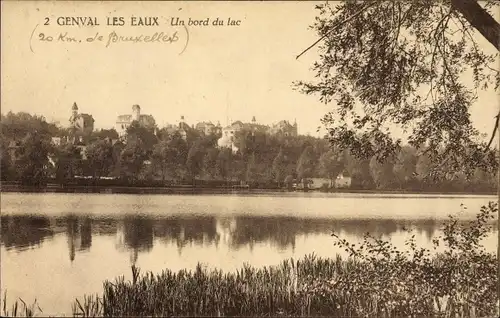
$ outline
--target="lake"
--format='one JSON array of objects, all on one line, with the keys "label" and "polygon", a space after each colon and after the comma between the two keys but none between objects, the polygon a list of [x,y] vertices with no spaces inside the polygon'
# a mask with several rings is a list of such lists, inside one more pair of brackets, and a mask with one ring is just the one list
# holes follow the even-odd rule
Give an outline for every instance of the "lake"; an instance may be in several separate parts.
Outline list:
[{"label": "lake", "polygon": [[[299,258],[312,253],[324,257],[333,257],[338,253],[346,255],[333,245],[332,231],[354,243],[360,242],[365,233],[389,239],[397,246],[404,248],[404,239],[414,234],[419,246],[432,247],[431,239],[441,234],[440,227],[449,214],[456,214],[462,219],[473,219],[481,206],[497,199],[496,196],[432,195],[413,195],[286,193],[258,195],[135,195],[89,194],[51,194],[1,193],[1,283],[2,293],[7,290],[8,303],[19,297],[29,304],[36,298],[45,315],[71,315],[71,305],[74,299],[89,293],[101,292],[103,281],[123,275],[128,279],[132,277],[130,267],[134,263],[144,271],[159,272],[163,269],[194,269],[198,262],[229,271],[239,268],[245,263],[256,266],[275,265],[288,258]],[[496,232],[483,242],[487,249],[494,252],[496,248]]]}]

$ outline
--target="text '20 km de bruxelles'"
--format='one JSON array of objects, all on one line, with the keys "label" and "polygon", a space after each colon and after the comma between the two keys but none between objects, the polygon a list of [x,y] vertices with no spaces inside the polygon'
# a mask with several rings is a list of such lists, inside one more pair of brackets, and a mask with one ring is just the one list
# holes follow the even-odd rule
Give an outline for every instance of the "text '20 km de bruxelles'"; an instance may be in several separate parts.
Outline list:
[{"label": "text '20 km de bruxelles'", "polygon": [[171,44],[179,41],[179,36],[177,31],[170,33],[161,31],[149,34],[131,35],[125,35],[112,31],[106,36],[97,32],[93,35],[82,39],[71,35],[67,32],[61,32],[57,35],[55,37],[44,33],[39,33],[39,40],[43,42],[64,42],[71,43],[94,42],[99,42],[106,43],[105,47],[109,47],[111,44],[123,42],[130,43],[162,43]]}]

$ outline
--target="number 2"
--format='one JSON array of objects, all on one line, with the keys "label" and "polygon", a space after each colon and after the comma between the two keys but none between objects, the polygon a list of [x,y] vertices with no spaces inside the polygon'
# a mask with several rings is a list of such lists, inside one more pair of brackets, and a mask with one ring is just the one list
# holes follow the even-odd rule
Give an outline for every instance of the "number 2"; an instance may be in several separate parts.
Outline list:
[{"label": "number 2", "polygon": [[45,19],[45,24],[43,25],[49,25],[49,19],[47,16]]}]

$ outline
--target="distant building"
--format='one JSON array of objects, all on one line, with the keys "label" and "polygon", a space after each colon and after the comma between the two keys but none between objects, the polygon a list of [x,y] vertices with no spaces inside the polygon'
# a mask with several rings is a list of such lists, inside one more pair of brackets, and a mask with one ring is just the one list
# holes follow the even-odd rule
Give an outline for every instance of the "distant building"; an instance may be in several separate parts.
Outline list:
[{"label": "distant building", "polygon": [[178,132],[182,137],[185,141],[187,139],[187,135],[191,128],[187,122],[185,121],[185,117],[182,115],[176,126],[176,132]]},{"label": "distant building", "polygon": [[307,180],[303,180],[302,184],[307,186],[310,189],[319,189],[325,187],[329,188],[331,181],[330,183],[330,179],[324,178],[307,178]]},{"label": "distant building", "polygon": [[22,145],[21,141],[17,141],[13,140],[11,141],[10,141],[7,147],[7,151],[10,156],[12,162],[14,162],[16,159],[17,152],[22,146]]},{"label": "distant building", "polygon": [[82,154],[82,159],[85,160],[87,159],[87,150],[86,152],[87,146],[83,140],[83,139],[80,135],[79,139],[74,141],[74,146],[79,149],[81,156]]},{"label": "distant building", "polygon": [[273,125],[272,126],[269,130],[269,133],[273,135],[293,136],[297,136],[298,134],[298,129],[296,121],[295,121],[293,125],[288,121],[286,120],[282,120],[277,123]]},{"label": "distant building", "polygon": [[[327,178],[307,178],[302,180],[297,184],[297,188],[302,189],[305,187],[312,190],[317,190],[323,188],[328,188],[332,187],[332,181]],[[333,188],[349,188],[351,185],[351,177],[347,176],[341,173],[333,182]]]},{"label": "distant building", "polygon": [[221,147],[232,148],[234,153],[238,150],[234,143],[235,137],[238,132],[243,130],[253,134],[256,132],[267,133],[269,127],[265,125],[257,124],[256,120],[254,115],[251,123],[244,123],[238,120],[234,122],[230,125],[223,128],[221,132],[222,136],[218,141],[218,146]]},{"label": "distant building", "polygon": [[335,183],[335,188],[348,188],[351,186],[352,180],[350,176],[347,176],[343,174],[341,174],[336,178]]},{"label": "distant building", "polygon": [[172,134],[178,133],[185,141],[187,138],[188,132],[194,128],[189,126],[189,124],[185,121],[185,117],[181,116],[179,121],[174,125],[170,124],[166,124],[164,128],[169,135],[174,135]]},{"label": "distant building", "polygon": [[133,121],[137,121],[140,125],[149,129],[155,129],[156,125],[155,118],[151,115],[147,115],[141,114],[141,109],[139,105],[133,105],[132,110],[132,114],[123,115],[119,115],[116,120],[115,129],[118,133],[121,138],[125,136],[127,129]]},{"label": "distant building", "polygon": [[57,147],[64,146],[71,144],[73,145],[80,150],[80,152],[82,155],[83,159],[86,159],[86,151],[87,145],[82,136],[76,136],[75,138],[71,139],[72,138],[62,137],[52,137],[51,141],[53,145]]},{"label": "distant building", "polygon": [[187,132],[191,128],[187,122],[186,123],[185,118],[182,114],[180,118],[181,119],[177,122],[177,126],[179,130],[183,130]]},{"label": "distant building", "polygon": [[231,125],[224,127],[221,132],[221,138],[219,138],[217,143],[219,148],[228,148],[232,149],[233,153],[237,153],[238,149],[235,145],[235,138],[236,132],[238,132],[241,128],[240,122],[236,122]]},{"label": "distant building", "polygon": [[224,130],[228,131],[232,131],[235,133],[239,131],[244,130],[250,132],[258,132],[267,133],[269,129],[269,126],[265,125],[257,124],[256,119],[254,115],[250,123],[242,123],[244,122],[238,120],[234,122],[230,125],[222,129],[224,132]]},{"label": "distant building", "polygon": [[195,129],[201,133],[206,134],[204,135],[221,134],[222,132],[222,128],[219,121],[216,126],[213,123],[209,122],[201,122],[197,124],[196,123]]},{"label": "distant building", "polygon": [[69,120],[70,124],[70,128],[73,129],[76,134],[81,134],[90,135],[94,128],[94,120],[92,115],[81,113],[78,112],[78,107],[75,101],[72,107],[72,114]]}]

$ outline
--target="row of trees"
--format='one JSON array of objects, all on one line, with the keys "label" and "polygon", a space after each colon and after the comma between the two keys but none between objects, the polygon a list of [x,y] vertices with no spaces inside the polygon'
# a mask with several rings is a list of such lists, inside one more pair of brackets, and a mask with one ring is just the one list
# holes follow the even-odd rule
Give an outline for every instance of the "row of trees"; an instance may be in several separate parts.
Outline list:
[{"label": "row of trees", "polygon": [[140,180],[178,182],[190,184],[197,180],[241,181],[258,186],[271,185],[280,187],[291,186],[294,181],[312,178],[328,178],[331,187],[339,175],[351,176],[351,187],[361,189],[387,189],[489,191],[496,187],[495,176],[493,172],[478,167],[472,171],[457,171],[447,170],[446,164],[439,167],[439,174],[435,170],[436,166],[427,154],[419,154],[420,150],[409,146],[402,147],[397,156],[381,161],[375,157],[361,158],[353,155],[347,150],[342,150],[331,145],[326,140],[307,136],[294,137],[281,135],[270,135],[258,132],[240,131],[235,135],[235,145],[239,150],[235,153],[230,149],[217,147],[218,135],[204,135],[193,130],[189,131],[186,138],[176,131],[160,130],[156,132],[148,130],[135,122],[128,128],[126,140],[118,142],[116,132],[109,130],[98,131],[87,137],[84,146],[70,138],[55,147],[51,137],[59,136],[68,137],[68,131],[46,122],[43,118],[23,113],[15,114],[10,113],[2,117],[2,132],[1,137],[2,149],[1,174],[2,180],[16,180],[26,184],[39,185],[46,183],[51,177],[61,184],[67,184],[77,176],[90,176],[96,180],[106,177],[113,177],[132,182]]}]

